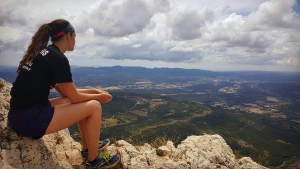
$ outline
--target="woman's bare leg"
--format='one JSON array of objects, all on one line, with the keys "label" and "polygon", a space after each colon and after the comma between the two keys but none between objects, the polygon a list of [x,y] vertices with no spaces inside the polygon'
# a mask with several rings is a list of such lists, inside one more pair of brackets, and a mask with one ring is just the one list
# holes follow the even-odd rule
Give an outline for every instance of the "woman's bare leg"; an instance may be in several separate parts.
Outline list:
[{"label": "woman's bare leg", "polygon": [[91,161],[95,159],[98,155],[98,142],[100,135],[101,123],[101,119],[102,111],[100,103],[94,100],[89,101],[75,104],[65,104],[53,106],[55,107],[54,115],[47,129],[45,134],[48,134],[59,131],[68,127],[77,122],[85,119],[85,126],[84,126],[86,142],[89,154],[88,155],[88,160]]},{"label": "woman's bare leg", "polygon": [[86,128],[85,130],[86,126],[86,119],[82,119],[84,120],[79,120],[81,121],[77,122],[81,137],[82,150],[84,150],[88,149],[86,139]]},{"label": "woman's bare leg", "polygon": [[[77,122],[81,137],[81,140],[82,150],[86,150],[88,147],[87,148],[86,136],[85,131],[86,119],[83,119]],[[58,97],[60,98],[56,98],[50,99],[51,105],[52,106],[53,106],[64,104],[68,104],[72,102],[67,98],[65,97]]]},{"label": "woman's bare leg", "polygon": [[51,106],[54,106],[64,104],[68,104],[72,102],[67,98],[65,97],[56,97],[58,98],[53,98],[49,100],[51,104]]}]

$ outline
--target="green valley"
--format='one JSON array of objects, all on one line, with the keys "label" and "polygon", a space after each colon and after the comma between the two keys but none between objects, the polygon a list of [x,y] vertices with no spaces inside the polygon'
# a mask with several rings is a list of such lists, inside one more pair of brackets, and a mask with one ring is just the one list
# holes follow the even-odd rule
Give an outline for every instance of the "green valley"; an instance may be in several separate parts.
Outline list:
[{"label": "green valley", "polygon": [[[286,161],[293,160],[293,156],[300,156],[300,149],[298,141],[300,138],[299,132],[289,130],[287,121],[283,121],[279,118],[273,118],[267,115],[259,115],[238,110],[226,110],[216,107],[206,106],[197,102],[173,99],[169,97],[145,94],[123,93],[113,93],[114,98],[110,103],[102,105],[103,109],[103,120],[101,138],[109,138],[113,140],[123,139],[137,145],[141,145],[146,142],[150,143],[155,141],[159,137],[167,137],[177,144],[189,135],[218,134],[223,137],[233,150],[237,157],[248,156],[268,167],[277,166]],[[74,137],[79,140],[78,130],[75,124],[70,130]]]}]

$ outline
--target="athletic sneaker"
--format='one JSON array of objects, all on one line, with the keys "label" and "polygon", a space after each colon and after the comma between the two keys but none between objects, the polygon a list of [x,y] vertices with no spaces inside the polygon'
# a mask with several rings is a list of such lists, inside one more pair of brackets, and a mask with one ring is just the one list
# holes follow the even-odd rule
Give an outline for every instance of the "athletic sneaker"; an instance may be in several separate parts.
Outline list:
[{"label": "athletic sneaker", "polygon": [[[98,150],[99,152],[103,150],[110,144],[110,140],[108,139],[106,139],[102,141],[99,141],[98,148]],[[88,156],[88,150],[87,149],[82,151],[81,152],[82,158],[85,158],[85,160]]]},{"label": "athletic sneaker", "polygon": [[109,168],[114,167],[117,165],[120,160],[120,159],[119,155],[116,154],[112,156],[108,154],[105,152],[100,152],[98,157],[92,162],[88,162],[87,160],[86,165],[86,169],[105,169]]}]

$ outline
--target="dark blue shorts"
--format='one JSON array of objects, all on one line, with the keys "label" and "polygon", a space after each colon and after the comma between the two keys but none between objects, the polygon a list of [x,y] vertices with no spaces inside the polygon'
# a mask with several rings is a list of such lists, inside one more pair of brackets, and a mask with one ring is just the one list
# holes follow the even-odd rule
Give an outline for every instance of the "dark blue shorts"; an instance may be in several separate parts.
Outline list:
[{"label": "dark blue shorts", "polygon": [[22,136],[31,137],[34,139],[38,139],[42,137],[45,133],[51,121],[54,114],[54,107],[51,107],[50,101],[46,104],[38,104],[34,105],[30,108],[22,110],[10,110],[8,114],[8,118],[9,124],[12,130],[14,130],[17,134]]}]

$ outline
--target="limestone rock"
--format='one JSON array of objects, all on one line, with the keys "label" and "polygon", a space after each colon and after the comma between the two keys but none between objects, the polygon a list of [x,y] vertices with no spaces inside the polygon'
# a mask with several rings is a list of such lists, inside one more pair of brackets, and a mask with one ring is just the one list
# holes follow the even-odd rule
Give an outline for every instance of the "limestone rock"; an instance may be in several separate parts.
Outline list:
[{"label": "limestone rock", "polygon": [[6,82],[2,79],[0,79],[0,83],[5,85],[0,89],[0,169],[45,169],[71,169],[75,167],[80,168],[80,164],[82,163],[82,159],[80,154],[81,146],[79,143],[74,141],[65,131],[61,131],[56,133],[47,135],[38,140],[34,140],[30,138],[26,137],[19,136],[8,127],[7,122],[7,116],[10,105],[9,103],[10,97],[10,90],[12,85]]},{"label": "limestone rock", "polygon": [[119,140],[114,144],[109,147],[111,152],[117,152],[121,154],[123,168],[128,169],[144,168],[159,169],[194,169],[198,168],[205,169],[214,169],[218,168],[227,169],[266,169],[266,167],[260,165],[251,160],[251,158],[247,157],[237,160],[230,147],[226,143],[222,137],[218,135],[205,135],[201,136],[190,136],[182,142],[175,148],[172,142],[168,141],[166,145],[160,147],[164,152],[164,156],[158,156],[156,153],[156,149],[151,147],[148,143],[143,146],[134,146],[130,144],[123,140]]}]

